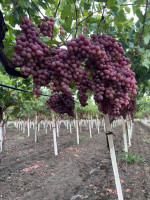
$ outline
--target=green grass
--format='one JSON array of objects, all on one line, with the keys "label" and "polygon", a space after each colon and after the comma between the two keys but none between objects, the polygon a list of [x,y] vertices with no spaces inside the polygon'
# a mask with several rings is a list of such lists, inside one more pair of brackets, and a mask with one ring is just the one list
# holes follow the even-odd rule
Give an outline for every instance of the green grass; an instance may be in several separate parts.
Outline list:
[{"label": "green grass", "polygon": [[73,142],[73,145],[77,145],[77,141],[75,139]]},{"label": "green grass", "polygon": [[2,150],[2,152],[0,153],[5,154],[9,151],[5,149],[6,150]]},{"label": "green grass", "polygon": [[42,135],[39,133],[37,133],[37,136],[40,137]]},{"label": "green grass", "polygon": [[138,161],[143,162],[142,158],[141,158],[137,155],[133,155],[129,153],[125,152],[124,153],[120,155],[118,160],[120,161],[124,161],[128,163],[128,164],[132,164],[136,162],[140,162]]},{"label": "green grass", "polygon": [[7,127],[8,130],[12,132],[18,133],[22,131],[13,127]]},{"label": "green grass", "polygon": [[143,139],[144,142],[150,144],[150,139]]},{"label": "green grass", "polygon": [[90,137],[87,135],[83,136],[81,136],[80,139],[82,141],[84,141],[88,139]]},{"label": "green grass", "polygon": [[[80,141],[85,141],[90,137],[87,135],[83,136],[80,136]],[[73,142],[74,145],[77,145],[77,141],[75,139]]]},{"label": "green grass", "polygon": [[20,136],[15,136],[14,140],[15,139],[16,140],[20,140],[25,138]]},{"label": "green grass", "polygon": [[145,134],[144,130],[141,130],[140,134],[144,135]]},{"label": "green grass", "polygon": [[40,138],[41,134],[39,133],[37,133],[37,143],[40,143]]},{"label": "green grass", "polygon": [[1,176],[1,177],[6,178],[7,177],[9,172],[6,170],[4,170]]}]

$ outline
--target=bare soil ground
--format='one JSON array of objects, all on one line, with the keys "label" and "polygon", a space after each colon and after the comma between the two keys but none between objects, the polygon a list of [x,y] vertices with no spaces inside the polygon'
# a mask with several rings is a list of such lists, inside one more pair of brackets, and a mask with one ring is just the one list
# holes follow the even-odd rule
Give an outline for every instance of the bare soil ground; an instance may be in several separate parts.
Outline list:
[{"label": "bare soil ground", "polygon": [[[82,200],[116,200],[117,196],[116,191],[110,156],[106,143],[106,137],[101,127],[101,134],[98,134],[96,128],[92,129],[93,138],[87,138],[89,132],[86,127],[82,127],[82,131],[80,135],[80,145],[76,145],[76,136],[75,129],[73,129],[73,134],[70,134],[68,130],[62,124],[60,131],[60,136],[58,139],[58,143],[59,155],[55,158],[53,146],[52,131],[49,131],[47,135],[45,133],[43,128],[40,132],[38,143],[34,143],[34,133],[32,130],[30,139],[27,137],[27,133],[24,134],[12,126],[8,127],[5,142],[5,149],[2,155],[2,160],[0,166],[0,200]],[[126,162],[118,161],[120,177],[125,200],[150,200],[150,157],[149,153],[150,149],[150,132],[149,128],[140,123],[135,122],[133,132],[132,147],[129,148],[129,153],[140,156],[143,160],[143,162],[137,162],[133,164],[127,164]],[[123,152],[123,145],[122,128],[118,127],[113,130],[116,135],[114,138],[117,160]]]}]

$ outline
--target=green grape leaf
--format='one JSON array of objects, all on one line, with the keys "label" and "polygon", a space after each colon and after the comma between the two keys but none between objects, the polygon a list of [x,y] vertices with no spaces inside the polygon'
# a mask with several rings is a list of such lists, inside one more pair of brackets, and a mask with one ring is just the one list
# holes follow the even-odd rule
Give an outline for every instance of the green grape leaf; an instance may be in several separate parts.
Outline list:
[{"label": "green grape leaf", "polygon": [[107,2],[107,0],[95,0],[93,1],[100,2]]},{"label": "green grape leaf", "polygon": [[143,15],[141,10],[137,9],[139,10],[136,10],[136,14],[139,19],[140,22],[143,23],[144,15]]},{"label": "green grape leaf", "polygon": [[19,14],[17,10],[18,9],[14,9],[13,16],[15,19],[19,20]]},{"label": "green grape leaf", "polygon": [[[29,0],[23,1],[24,3],[24,7],[27,8],[32,8],[32,6]],[[21,1],[23,0],[19,0]]]},{"label": "green grape leaf", "polygon": [[150,40],[150,33],[148,33],[144,38],[144,44],[148,44]]},{"label": "green grape leaf", "polygon": [[142,65],[149,69],[150,67],[150,50],[146,50],[144,54],[142,56],[141,54]]},{"label": "green grape leaf", "polygon": [[108,0],[107,3],[107,7],[110,8],[114,6],[115,6],[115,0]]},{"label": "green grape leaf", "polygon": [[125,6],[125,11],[128,13],[130,13],[131,9],[127,6]]},{"label": "green grape leaf", "polygon": [[47,3],[54,4],[55,2],[55,0],[43,0]]},{"label": "green grape leaf", "polygon": [[19,113],[20,112],[20,108],[19,107],[15,107],[13,111],[9,114],[14,115],[15,115]]},{"label": "green grape leaf", "polygon": [[65,5],[62,11],[61,15],[61,19],[64,19],[69,16],[70,18],[71,14],[71,5],[67,4],[68,5]]},{"label": "green grape leaf", "polygon": [[89,10],[91,6],[91,4],[89,3],[84,3],[84,8],[85,10]]},{"label": "green grape leaf", "polygon": [[114,19],[115,22],[118,23],[122,23],[126,21],[127,20],[125,14],[123,10],[119,10],[117,13],[116,17]]}]

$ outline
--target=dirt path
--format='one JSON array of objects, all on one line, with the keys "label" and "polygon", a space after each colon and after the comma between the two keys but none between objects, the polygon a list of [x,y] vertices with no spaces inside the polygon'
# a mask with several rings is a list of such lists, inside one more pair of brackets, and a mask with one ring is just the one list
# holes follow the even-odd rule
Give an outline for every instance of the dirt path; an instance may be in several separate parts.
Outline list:
[{"label": "dirt path", "polygon": [[[60,136],[58,139],[58,145],[59,153],[58,157],[54,157],[52,134],[51,130],[46,136],[43,130],[40,133],[39,140],[37,144],[34,143],[34,132],[31,132],[31,138],[27,138],[27,134],[22,133],[13,127],[8,128],[5,143],[5,151],[3,154],[2,162],[0,165],[0,200],[79,200],[83,199],[90,200],[116,200],[117,198],[114,179],[111,164],[109,152],[106,145],[106,139],[102,129],[101,134],[97,134],[97,130],[93,128],[93,139],[88,138],[89,132],[86,127],[82,128],[81,139],[80,145],[76,145],[76,136],[74,128],[72,135],[62,125],[60,132]],[[150,193],[149,189],[150,181],[150,158],[149,154],[150,146],[150,132],[146,126],[136,122],[133,132],[132,146],[129,150],[129,152],[140,156],[145,161],[128,165],[123,162],[119,162],[119,171],[125,200],[150,200]],[[123,141],[121,131],[121,126],[115,129],[116,136],[114,139],[117,157],[118,158],[123,151]]]}]

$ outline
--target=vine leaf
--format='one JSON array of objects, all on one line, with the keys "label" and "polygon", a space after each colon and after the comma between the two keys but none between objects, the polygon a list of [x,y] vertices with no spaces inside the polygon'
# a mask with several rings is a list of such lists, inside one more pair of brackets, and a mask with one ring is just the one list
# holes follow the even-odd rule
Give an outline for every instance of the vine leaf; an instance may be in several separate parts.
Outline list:
[{"label": "vine leaf", "polygon": [[144,38],[144,43],[147,44],[149,43],[150,37],[150,33],[148,33]]},{"label": "vine leaf", "polygon": [[142,65],[149,69],[150,67],[150,50],[146,50],[145,52],[141,57],[142,61]]},{"label": "vine leaf", "polygon": [[110,8],[114,6],[115,6],[115,0],[108,0],[107,3],[107,7]]},{"label": "vine leaf", "polygon": [[19,20],[19,14],[16,8],[13,13],[13,17],[18,20]]}]

